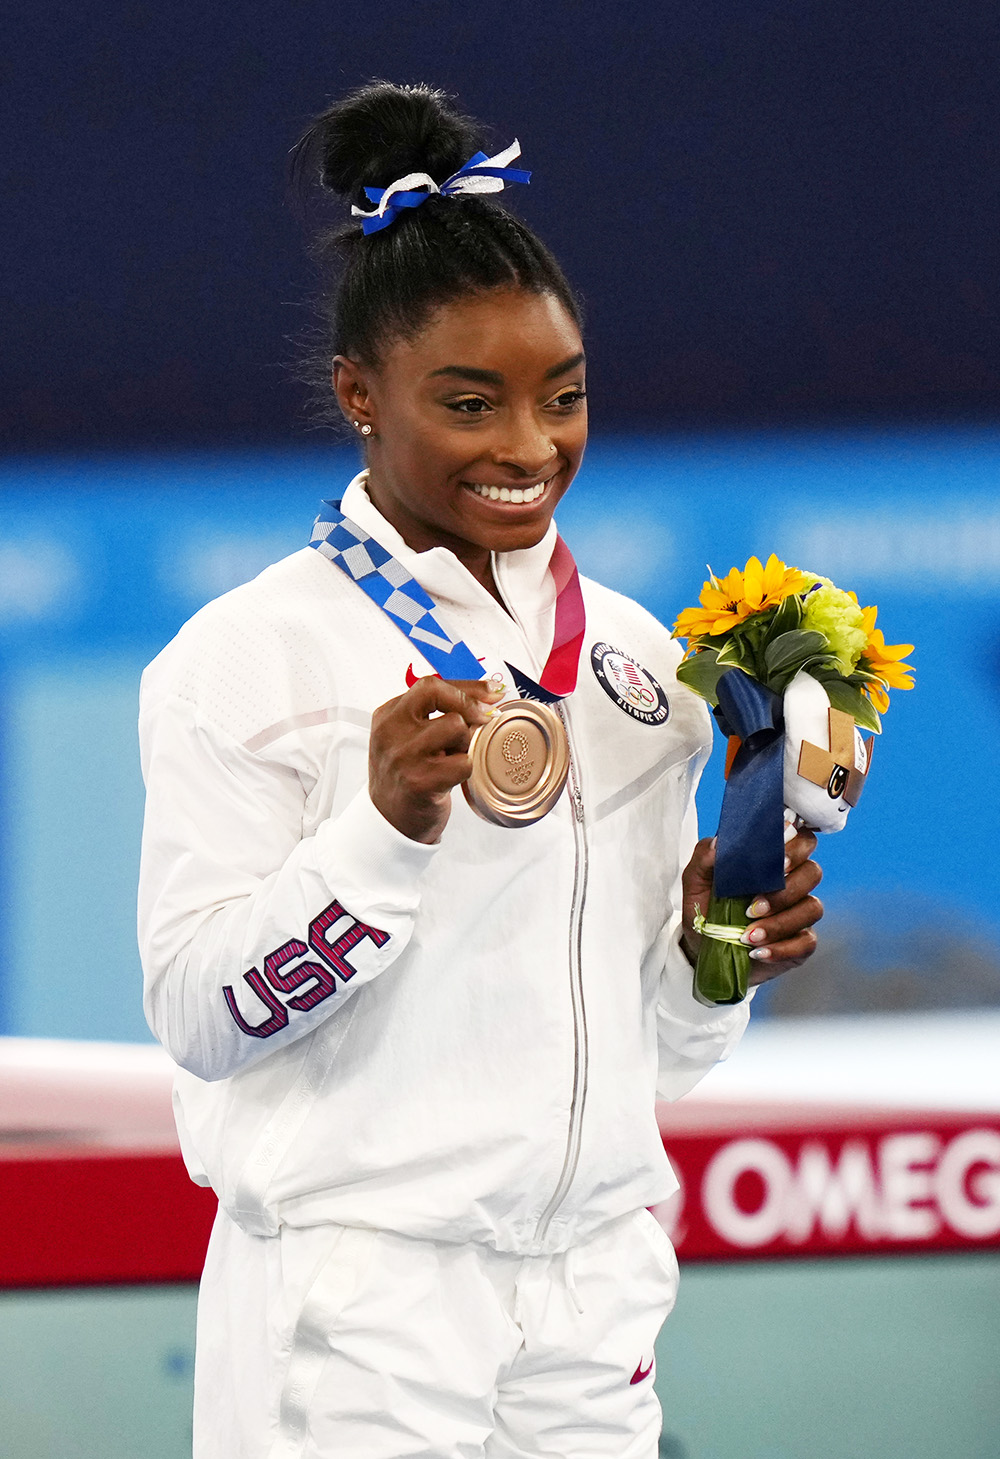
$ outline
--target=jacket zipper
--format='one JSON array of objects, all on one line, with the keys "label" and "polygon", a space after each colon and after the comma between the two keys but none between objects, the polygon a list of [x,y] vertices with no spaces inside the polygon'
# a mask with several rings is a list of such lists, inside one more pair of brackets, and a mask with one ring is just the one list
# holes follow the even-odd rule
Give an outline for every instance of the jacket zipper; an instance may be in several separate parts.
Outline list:
[{"label": "jacket zipper", "polygon": [[565,726],[570,749],[569,772],[575,847],[575,867],[569,926],[569,966],[574,1045],[574,1075],[565,1153],[562,1169],[554,1192],[538,1223],[536,1239],[539,1243],[545,1240],[552,1219],[568,1192],[576,1173],[581,1149],[583,1117],[587,1091],[589,1052],[582,969],[582,922],[587,890],[588,860],[583,801],[576,769],[576,762],[567,714],[563,703],[555,706]]},{"label": "jacket zipper", "polygon": [[[553,1218],[565,1198],[576,1174],[582,1139],[582,1124],[588,1083],[589,1063],[588,1036],[582,974],[582,920],[586,897],[589,865],[584,816],[584,805],[576,768],[576,759],[567,709],[562,701],[553,705],[564,723],[569,747],[569,785],[572,802],[575,852],[574,880],[570,912],[568,952],[574,1047],[574,1074],[564,1159],[557,1186],[536,1227],[536,1242],[543,1242]],[[509,600],[502,583],[496,553],[490,556],[495,581],[508,611],[528,643],[524,626]]]}]

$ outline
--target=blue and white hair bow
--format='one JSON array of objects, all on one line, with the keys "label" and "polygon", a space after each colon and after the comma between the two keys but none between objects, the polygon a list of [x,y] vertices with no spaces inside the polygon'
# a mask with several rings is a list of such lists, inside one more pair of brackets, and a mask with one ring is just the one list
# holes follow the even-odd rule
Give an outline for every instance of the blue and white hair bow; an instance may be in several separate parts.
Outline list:
[{"label": "blue and white hair bow", "polygon": [[419,207],[432,194],[451,196],[466,194],[485,194],[502,191],[506,183],[528,184],[532,174],[528,171],[511,168],[507,165],[521,155],[519,143],[516,139],[508,148],[492,157],[479,151],[439,187],[427,173],[413,173],[400,178],[385,189],[366,187],[364,191],[369,201],[378,205],[371,213],[353,205],[352,214],[363,219],[362,227],[365,236],[390,225],[403,209]]}]

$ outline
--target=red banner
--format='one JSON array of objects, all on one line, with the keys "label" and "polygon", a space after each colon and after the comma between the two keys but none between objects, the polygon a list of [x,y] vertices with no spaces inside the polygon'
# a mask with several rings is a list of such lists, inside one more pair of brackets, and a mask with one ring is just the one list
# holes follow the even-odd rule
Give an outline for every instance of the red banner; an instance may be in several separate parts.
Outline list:
[{"label": "red banner", "polygon": [[[655,1210],[685,1260],[711,1260],[845,1256],[1000,1247],[1000,1115],[722,1105],[692,1100],[659,1108],[664,1145],[682,1185],[681,1193]],[[0,1194],[6,1219],[6,1239],[0,1246],[0,1287],[110,1283],[194,1281],[199,1277],[215,1208],[214,1194],[190,1183],[178,1152],[31,1147],[0,1159]]]},{"label": "red banner", "polygon": [[46,1286],[198,1281],[217,1204],[214,1193],[191,1183],[179,1153],[57,1149],[43,1152],[36,1147],[19,1157],[0,1157],[0,1199],[4,1210],[5,1238],[0,1245],[0,1288]]},{"label": "red banner", "polygon": [[1000,1115],[833,1110],[819,1111],[696,1105],[660,1106],[660,1122],[664,1145],[682,1186],[678,1195],[656,1208],[657,1216],[673,1238],[680,1258],[716,1260],[870,1254],[1000,1247]]}]

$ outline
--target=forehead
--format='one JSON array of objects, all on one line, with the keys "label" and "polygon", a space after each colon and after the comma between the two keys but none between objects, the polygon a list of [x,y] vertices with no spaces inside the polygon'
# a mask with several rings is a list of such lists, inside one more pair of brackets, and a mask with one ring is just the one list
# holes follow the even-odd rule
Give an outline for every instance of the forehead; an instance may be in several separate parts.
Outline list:
[{"label": "forehead", "polygon": [[426,376],[444,367],[463,366],[499,373],[507,379],[544,376],[552,367],[583,351],[579,329],[561,301],[552,294],[538,294],[520,290],[496,289],[441,304],[414,338],[398,340],[386,352],[383,362],[384,369]]}]

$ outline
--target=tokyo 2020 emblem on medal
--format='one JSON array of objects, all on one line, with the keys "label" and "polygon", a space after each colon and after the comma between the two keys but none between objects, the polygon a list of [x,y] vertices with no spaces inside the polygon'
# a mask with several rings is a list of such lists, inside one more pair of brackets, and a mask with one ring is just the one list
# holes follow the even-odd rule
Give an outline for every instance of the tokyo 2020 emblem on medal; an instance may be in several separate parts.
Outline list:
[{"label": "tokyo 2020 emblem on medal", "polygon": [[602,642],[594,645],[591,651],[591,663],[598,682],[611,699],[624,711],[637,720],[650,725],[661,725],[669,717],[669,704],[663,689],[651,673],[630,656],[606,643]]},{"label": "tokyo 2020 emblem on medal", "polygon": [[474,730],[469,752],[473,762],[472,776],[462,787],[469,805],[485,820],[510,828],[532,824],[542,818],[555,804],[567,780],[569,753],[565,728],[559,714],[547,705],[529,700],[514,700],[501,705],[487,723]]}]

